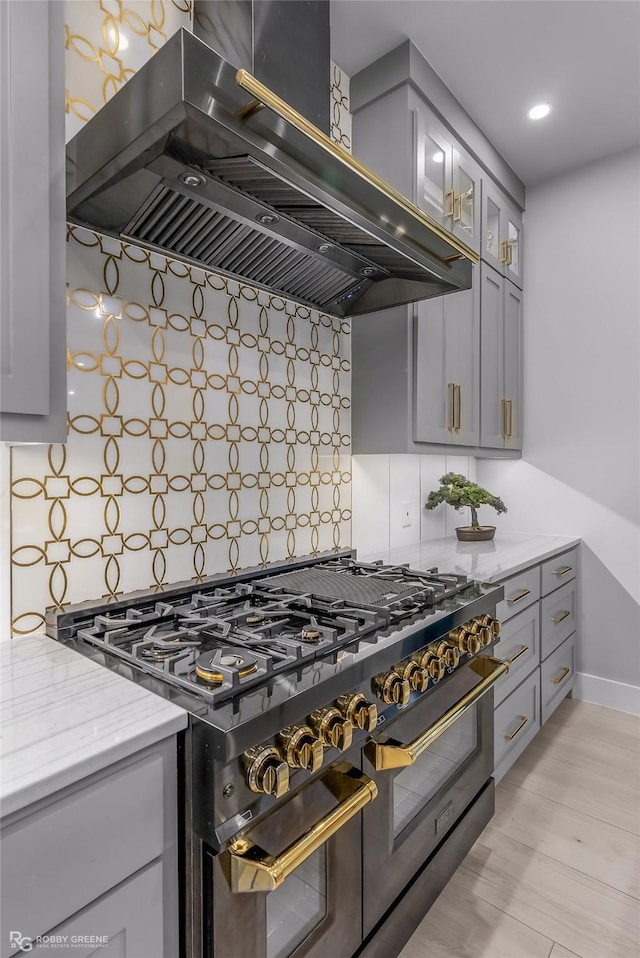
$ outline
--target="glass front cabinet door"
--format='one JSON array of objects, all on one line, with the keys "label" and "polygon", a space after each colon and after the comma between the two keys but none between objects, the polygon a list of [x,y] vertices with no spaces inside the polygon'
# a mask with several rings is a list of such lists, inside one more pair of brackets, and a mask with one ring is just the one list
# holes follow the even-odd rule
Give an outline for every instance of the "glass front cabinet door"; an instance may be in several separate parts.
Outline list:
[{"label": "glass front cabinet door", "polygon": [[448,131],[431,110],[422,105],[414,110],[414,132],[416,165],[415,188],[415,202],[423,211],[478,253],[480,244],[480,167]]},{"label": "glass front cabinet door", "polygon": [[522,226],[522,218],[519,212],[488,176],[482,176],[482,212],[480,254],[482,259],[521,289],[523,285],[522,272],[523,263],[522,246],[523,231]]}]

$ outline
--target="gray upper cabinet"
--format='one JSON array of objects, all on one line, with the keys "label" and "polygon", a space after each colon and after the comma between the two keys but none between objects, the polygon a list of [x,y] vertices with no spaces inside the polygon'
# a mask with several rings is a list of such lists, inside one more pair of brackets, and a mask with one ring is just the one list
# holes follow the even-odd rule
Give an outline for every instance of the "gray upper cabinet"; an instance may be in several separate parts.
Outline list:
[{"label": "gray upper cabinet", "polygon": [[66,441],[65,200],[64,95],[64,4],[35,0],[29,3],[0,3],[0,440],[22,442]]},{"label": "gray upper cabinet", "polygon": [[422,442],[476,446],[479,438],[479,305],[478,284],[474,275],[474,284],[470,290],[428,300],[418,304],[414,321],[414,426],[413,437],[416,442]]},{"label": "gray upper cabinet", "polygon": [[523,286],[523,230],[521,214],[489,177],[485,175],[482,178],[482,217],[480,254],[483,260],[488,263],[522,290]]},{"label": "gray upper cabinet", "polygon": [[412,93],[411,97],[415,104],[413,110],[414,148],[413,152],[416,164],[414,201],[429,215],[475,251],[479,253],[480,241],[480,197],[481,171],[479,166],[427,105]]},{"label": "gray upper cabinet", "polygon": [[482,263],[480,269],[481,299],[480,343],[481,366],[480,411],[480,445],[488,448],[521,450],[521,419],[522,399],[521,376],[522,322],[522,292],[495,270]]}]

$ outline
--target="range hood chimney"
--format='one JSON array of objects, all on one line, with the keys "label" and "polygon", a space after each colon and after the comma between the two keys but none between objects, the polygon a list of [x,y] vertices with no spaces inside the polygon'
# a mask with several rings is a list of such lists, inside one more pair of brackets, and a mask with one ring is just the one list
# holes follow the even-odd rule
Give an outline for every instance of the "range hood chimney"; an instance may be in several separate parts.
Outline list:
[{"label": "range hood chimney", "polygon": [[329,2],[323,0],[200,0],[195,5],[194,34],[182,29],[171,38],[72,139],[67,148],[67,214],[69,220],[223,274],[330,313],[346,317],[470,287],[472,265],[479,257],[329,138],[330,109]]}]

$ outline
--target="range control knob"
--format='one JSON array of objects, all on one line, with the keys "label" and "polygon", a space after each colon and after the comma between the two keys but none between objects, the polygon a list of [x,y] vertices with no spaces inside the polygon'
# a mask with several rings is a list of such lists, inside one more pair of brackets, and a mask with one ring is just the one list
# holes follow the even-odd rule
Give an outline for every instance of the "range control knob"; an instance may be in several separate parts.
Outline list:
[{"label": "range control knob", "polygon": [[481,618],[476,618],[465,624],[464,628],[472,634],[478,637],[482,646],[489,645],[493,640],[493,635],[490,627],[483,625]]},{"label": "range control knob", "polygon": [[429,674],[427,670],[421,667],[419,663],[413,660],[410,660],[395,667],[398,674],[408,681],[412,689],[419,692],[423,692],[427,689],[429,681]]},{"label": "range control knob", "polygon": [[490,628],[493,636],[498,636],[501,632],[501,624],[499,620],[494,618],[490,614],[486,614],[478,618],[483,626]]},{"label": "range control knob", "polygon": [[469,652],[476,655],[480,650],[482,646],[479,636],[461,627],[450,632],[448,636],[449,641],[457,647],[459,651],[464,653]]},{"label": "range control knob", "polygon": [[301,768],[313,773],[319,770],[323,762],[323,744],[314,734],[311,728],[306,726],[288,726],[280,732],[279,738],[287,764],[293,768]]},{"label": "range control knob", "polygon": [[342,751],[347,749],[351,746],[353,731],[353,726],[351,721],[345,718],[336,707],[315,710],[310,717],[310,724],[323,745],[336,748]]},{"label": "range control knob", "polygon": [[443,641],[437,646],[436,653],[444,662],[447,668],[455,668],[459,665],[460,656],[459,649]]},{"label": "range control knob", "polygon": [[289,787],[289,769],[277,748],[270,746],[255,746],[244,752],[244,757],[246,772],[246,779],[248,786],[253,792],[271,795],[278,798],[285,794]]},{"label": "range control knob", "polygon": [[363,693],[354,693],[341,696],[337,701],[337,705],[342,713],[353,725],[353,726],[368,732],[374,731],[377,724],[378,713],[376,704],[369,702]]},{"label": "range control knob", "polygon": [[431,679],[437,682],[444,677],[446,669],[445,663],[441,657],[434,651],[430,649],[425,652],[419,653],[416,659],[421,668],[425,669]]},{"label": "range control knob", "polygon": [[411,692],[411,688],[408,680],[394,671],[374,676],[373,683],[373,687],[377,695],[387,704],[406,705],[409,700]]}]

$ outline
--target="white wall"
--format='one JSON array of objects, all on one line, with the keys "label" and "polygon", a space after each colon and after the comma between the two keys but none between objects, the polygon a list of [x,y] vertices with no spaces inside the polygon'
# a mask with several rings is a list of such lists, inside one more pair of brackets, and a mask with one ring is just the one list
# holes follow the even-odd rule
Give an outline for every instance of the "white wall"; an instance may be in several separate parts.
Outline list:
[{"label": "white wall", "polygon": [[510,512],[495,519],[498,528],[581,535],[584,543],[582,552],[581,639],[578,655],[579,672],[640,687],[640,150],[634,149],[582,168],[527,191],[527,210],[525,215],[524,448],[521,462],[478,461],[478,481],[505,500]]},{"label": "white wall", "polygon": [[[472,479],[476,477],[476,460],[469,457],[453,456],[386,455],[364,455],[352,457],[352,545],[362,557],[370,552],[382,551],[453,534],[455,526],[467,525],[469,521],[468,510],[457,511],[444,504],[431,511],[425,510],[424,505],[429,492],[438,487],[440,477],[450,471],[460,473]],[[402,526],[402,508],[404,503],[409,504],[411,526]]]}]

